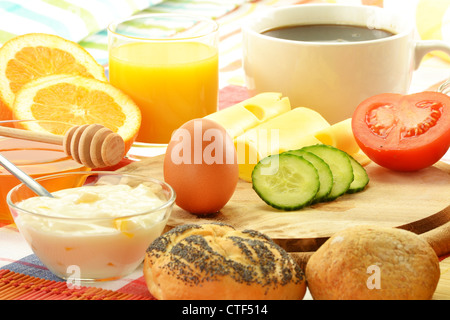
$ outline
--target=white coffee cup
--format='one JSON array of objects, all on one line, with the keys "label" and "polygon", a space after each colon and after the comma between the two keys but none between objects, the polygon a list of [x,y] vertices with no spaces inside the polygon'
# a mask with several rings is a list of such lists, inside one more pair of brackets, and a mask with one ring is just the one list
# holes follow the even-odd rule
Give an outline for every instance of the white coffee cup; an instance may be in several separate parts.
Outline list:
[{"label": "white coffee cup", "polygon": [[[434,50],[443,51],[450,55],[450,46],[442,41],[422,41],[416,39],[414,21],[397,13],[379,7],[358,5],[328,4],[304,4],[280,7],[263,12],[243,25],[243,66],[247,86],[251,93],[255,94],[263,92],[280,92],[290,100],[292,107],[309,107],[319,112],[332,124],[351,117],[358,104],[370,96],[388,92],[406,94],[409,89],[413,73],[418,67],[425,54]],[[390,31],[395,35],[375,40],[352,42],[314,42],[286,40],[262,34],[267,30],[286,26],[315,24],[338,24],[362,26]]]}]

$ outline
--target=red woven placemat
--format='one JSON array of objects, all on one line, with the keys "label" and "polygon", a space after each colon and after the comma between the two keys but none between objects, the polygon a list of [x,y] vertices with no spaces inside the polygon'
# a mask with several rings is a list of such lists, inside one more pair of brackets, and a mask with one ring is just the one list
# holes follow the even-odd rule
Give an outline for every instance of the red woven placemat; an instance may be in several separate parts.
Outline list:
[{"label": "red woven placemat", "polygon": [[147,297],[134,294],[123,293],[94,287],[81,286],[76,288],[69,288],[66,282],[59,282],[37,278],[8,270],[0,270],[0,300],[154,300],[150,297]]}]

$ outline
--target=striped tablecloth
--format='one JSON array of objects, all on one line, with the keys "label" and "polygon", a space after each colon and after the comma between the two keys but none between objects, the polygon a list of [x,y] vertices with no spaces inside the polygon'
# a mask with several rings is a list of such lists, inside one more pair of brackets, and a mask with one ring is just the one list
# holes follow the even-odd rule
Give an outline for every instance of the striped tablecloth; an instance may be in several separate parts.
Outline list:
[{"label": "striped tablecloth", "polygon": [[[221,26],[220,41],[220,107],[225,107],[247,98],[241,62],[241,25],[248,17],[276,6],[314,2],[324,2],[361,3],[361,1],[316,1],[270,0],[251,1],[239,0],[196,0],[192,1],[172,0],[144,0],[110,1],[93,0],[87,1],[44,1],[29,1],[0,1],[0,44],[9,38],[18,34],[38,31],[59,34],[69,39],[80,42],[101,63],[107,67],[105,27],[111,20],[144,11],[149,12],[176,11],[201,13],[217,20]],[[14,225],[0,225],[0,299],[128,299],[153,299],[146,287],[142,272],[142,267],[138,267],[133,273],[119,280],[92,284],[82,288],[68,288],[66,283],[52,274],[33,253]],[[450,31],[446,24],[448,20],[450,1],[419,0],[413,1],[366,0],[362,2],[366,5],[381,5],[415,15],[418,22],[418,36],[428,39],[450,39]],[[450,60],[445,56],[434,54],[428,56],[414,75],[410,92],[417,92],[436,87],[449,77]],[[450,264],[448,258],[442,262],[443,280],[435,297],[439,299],[450,299]],[[74,28],[62,27],[62,21],[74,26]],[[448,153],[443,160],[450,163],[450,157]],[[33,20],[33,24],[26,27],[26,22]],[[54,17],[62,17],[58,21]],[[442,7],[436,9],[436,4]]]}]

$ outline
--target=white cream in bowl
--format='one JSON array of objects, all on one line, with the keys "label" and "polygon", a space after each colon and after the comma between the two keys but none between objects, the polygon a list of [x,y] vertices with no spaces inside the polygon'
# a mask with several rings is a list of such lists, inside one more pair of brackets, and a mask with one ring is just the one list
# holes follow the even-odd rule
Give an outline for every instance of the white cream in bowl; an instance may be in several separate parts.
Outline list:
[{"label": "white cream in bowl", "polygon": [[60,190],[52,193],[55,197],[32,197],[15,204],[18,208],[15,221],[23,235],[41,261],[56,275],[65,279],[73,275],[73,270],[79,270],[81,280],[105,280],[119,278],[133,271],[142,261],[149,244],[162,233],[168,218],[166,200],[155,195],[162,186],[155,184],[148,186],[142,183],[134,187],[123,184],[91,185]]}]

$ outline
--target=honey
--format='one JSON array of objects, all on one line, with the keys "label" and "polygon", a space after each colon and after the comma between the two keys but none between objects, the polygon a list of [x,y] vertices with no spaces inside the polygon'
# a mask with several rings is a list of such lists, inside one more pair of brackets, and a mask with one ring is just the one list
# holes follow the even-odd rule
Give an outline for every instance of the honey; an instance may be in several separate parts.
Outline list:
[{"label": "honey", "polygon": [[[55,173],[81,171],[88,171],[89,169],[80,164],[75,161],[64,152],[62,146],[12,138],[0,137],[0,153],[22,170],[34,178]],[[12,188],[21,182],[0,165],[0,224],[5,224],[12,223],[13,219],[9,211],[6,201],[6,195]],[[61,186],[62,189],[70,186]]]}]

